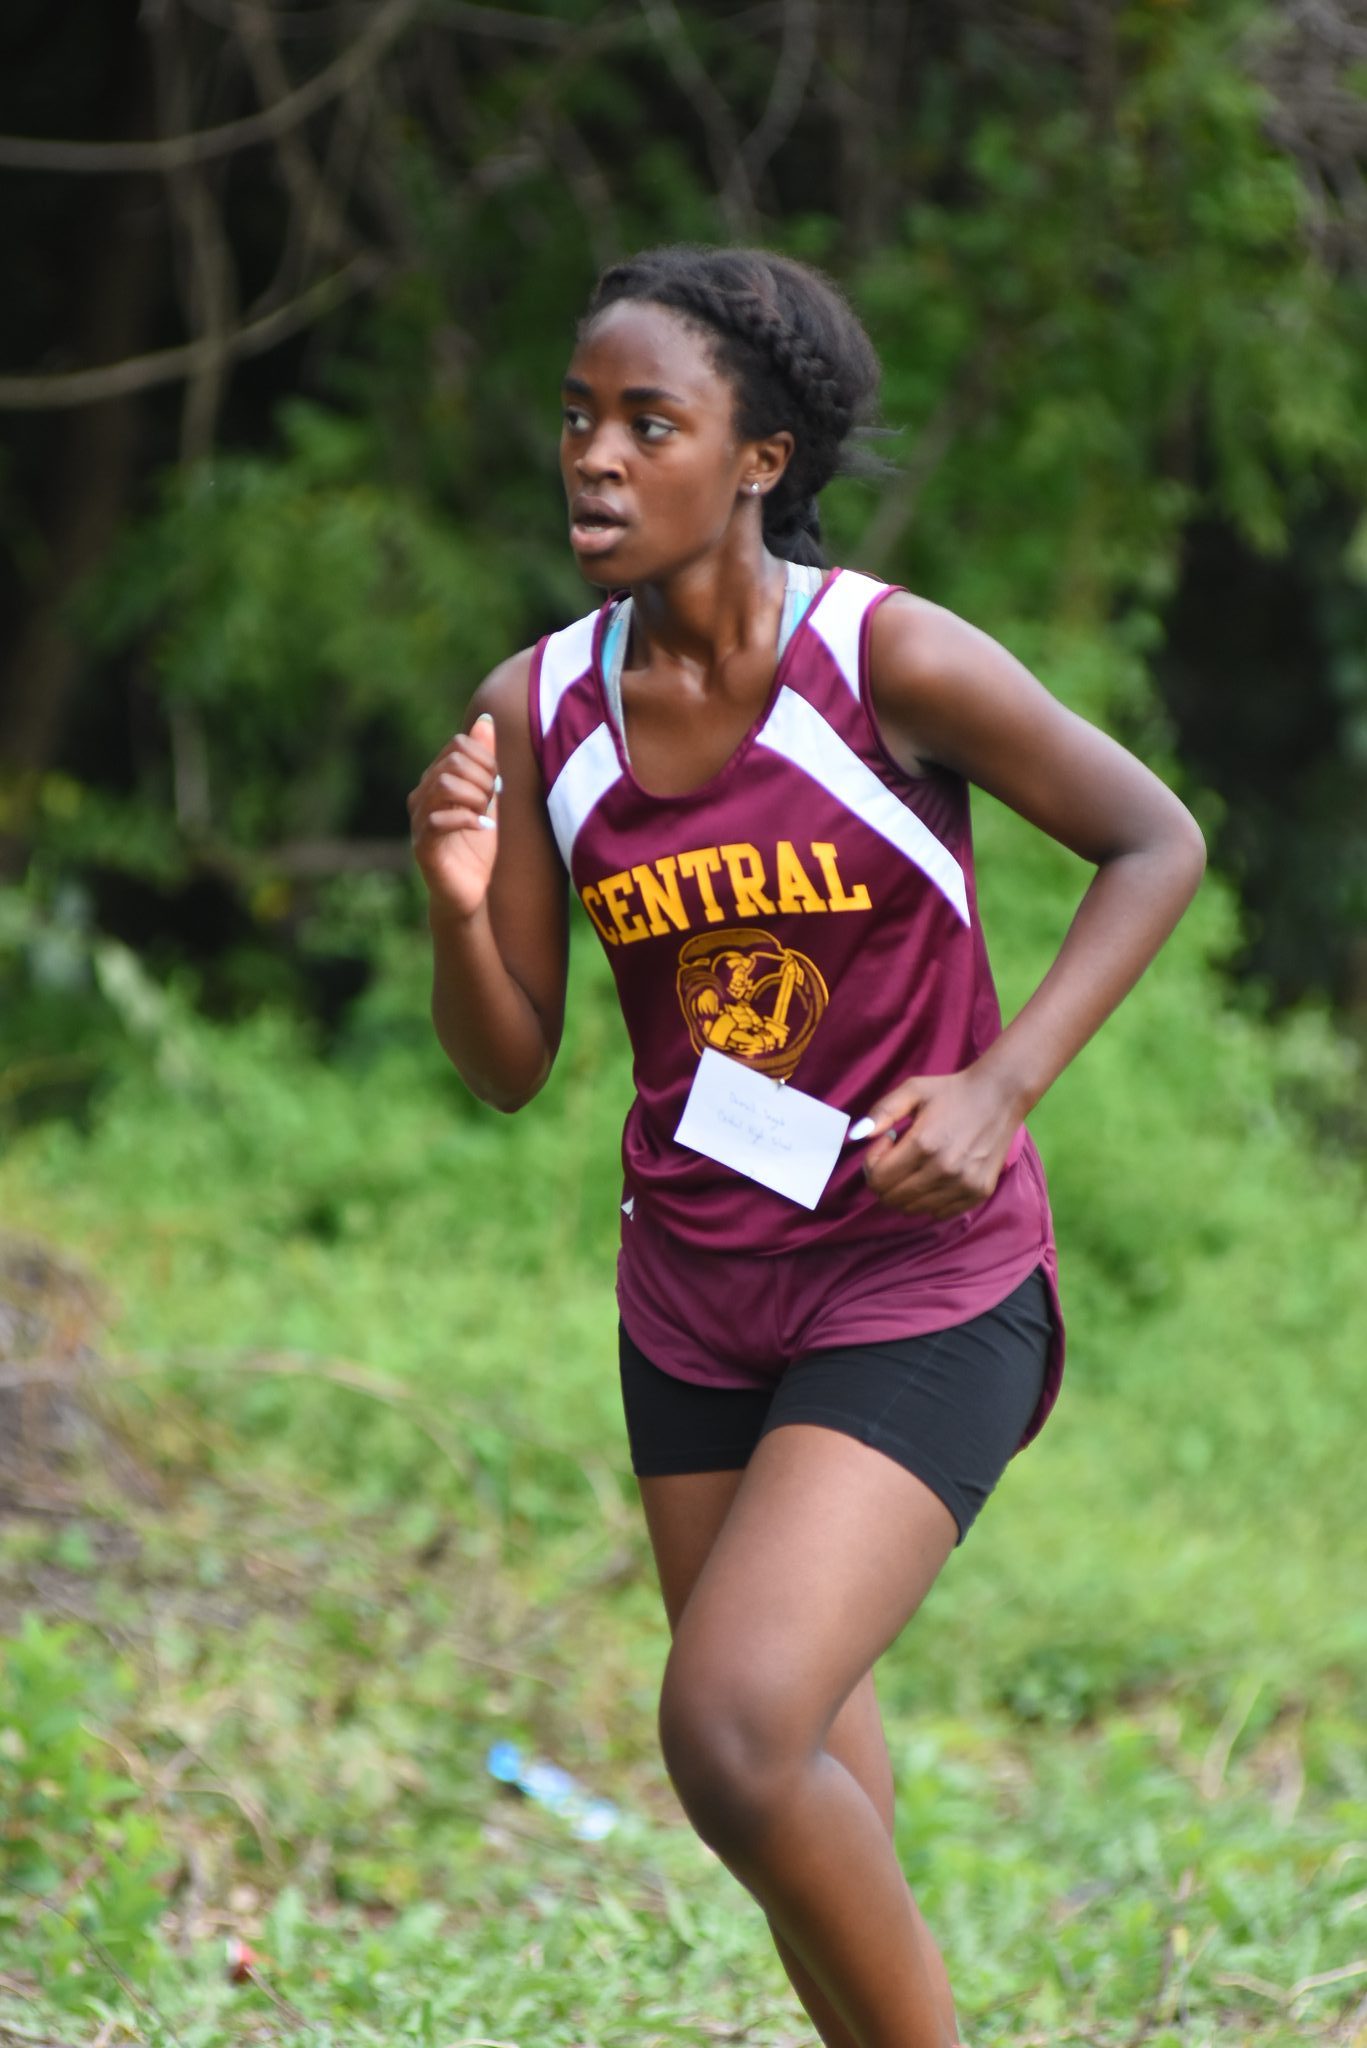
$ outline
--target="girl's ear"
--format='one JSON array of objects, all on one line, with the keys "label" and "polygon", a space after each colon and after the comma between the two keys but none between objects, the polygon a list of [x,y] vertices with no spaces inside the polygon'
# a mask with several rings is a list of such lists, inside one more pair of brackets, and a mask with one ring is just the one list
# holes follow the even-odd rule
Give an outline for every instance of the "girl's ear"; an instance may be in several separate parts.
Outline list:
[{"label": "girl's ear", "polygon": [[774,488],[784,473],[792,457],[795,446],[794,436],[787,430],[780,431],[760,441],[751,443],[745,473],[747,479],[753,482],[762,494]]}]

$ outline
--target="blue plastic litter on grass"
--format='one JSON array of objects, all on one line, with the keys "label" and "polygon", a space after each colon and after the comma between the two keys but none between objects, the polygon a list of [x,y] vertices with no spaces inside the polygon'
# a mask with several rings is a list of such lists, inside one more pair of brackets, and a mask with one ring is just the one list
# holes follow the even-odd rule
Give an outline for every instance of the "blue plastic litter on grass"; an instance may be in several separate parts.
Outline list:
[{"label": "blue plastic litter on grass", "polygon": [[577,1839],[589,1842],[601,1840],[614,1830],[620,1816],[613,1803],[592,1797],[580,1783],[559,1766],[544,1759],[525,1759],[516,1744],[505,1739],[492,1744],[486,1759],[487,1772],[498,1782],[509,1786],[567,1823]]}]

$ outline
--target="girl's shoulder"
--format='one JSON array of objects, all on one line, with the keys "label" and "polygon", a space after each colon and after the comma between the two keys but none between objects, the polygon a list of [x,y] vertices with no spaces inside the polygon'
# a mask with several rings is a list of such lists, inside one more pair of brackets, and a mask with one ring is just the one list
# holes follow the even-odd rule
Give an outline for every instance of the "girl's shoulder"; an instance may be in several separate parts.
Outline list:
[{"label": "girl's shoulder", "polygon": [[476,713],[491,712],[496,718],[516,713],[526,724],[528,689],[537,646],[528,646],[507,657],[484,678],[474,694],[472,705]]},{"label": "girl's shoulder", "polygon": [[958,634],[975,631],[962,618],[926,597],[901,585],[891,585],[873,611],[870,626],[872,649],[895,651],[905,659],[924,658],[944,649]]},{"label": "girl's shoulder", "polygon": [[510,747],[530,757],[533,749],[529,703],[529,687],[536,648],[527,647],[508,657],[489,672],[474,692],[467,713],[467,730],[477,717],[486,714],[493,716],[500,754]]}]

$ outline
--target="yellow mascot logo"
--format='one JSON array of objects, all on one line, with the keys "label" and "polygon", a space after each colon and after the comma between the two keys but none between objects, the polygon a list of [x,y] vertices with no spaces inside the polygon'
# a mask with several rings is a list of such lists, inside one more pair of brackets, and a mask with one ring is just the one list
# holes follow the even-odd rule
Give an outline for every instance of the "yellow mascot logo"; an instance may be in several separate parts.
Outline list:
[{"label": "yellow mascot logo", "polygon": [[781,945],[770,933],[751,927],[698,934],[681,948],[677,977],[679,998],[695,1052],[710,1046],[774,1078],[787,1079],[809,1042],[829,1000],[825,980],[810,958]]}]

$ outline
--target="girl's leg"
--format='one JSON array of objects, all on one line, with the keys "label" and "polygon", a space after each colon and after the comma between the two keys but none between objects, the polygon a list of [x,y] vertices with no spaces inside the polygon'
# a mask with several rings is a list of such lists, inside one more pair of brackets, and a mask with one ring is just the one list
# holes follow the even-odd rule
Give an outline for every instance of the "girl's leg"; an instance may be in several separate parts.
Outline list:
[{"label": "girl's leg", "polygon": [[[742,1482],[740,1470],[641,1479],[640,1488],[671,1630],[676,1628]],[[841,1705],[824,1737],[823,1749],[861,1788],[890,1840],[893,1826],[893,1780],[871,1672],[865,1671]],[[785,1971],[827,2048],[859,2048],[858,2041],[771,1917],[770,1926]],[[939,1953],[903,1882],[903,1889],[945,2041],[957,2040],[950,1986]]]},{"label": "girl's leg", "polygon": [[954,2034],[941,2013],[904,1880],[878,1809],[855,1777],[825,1746],[842,1704],[922,1601],[956,1540],[954,1519],[929,1488],[889,1458],[834,1430],[797,1422],[772,1430],[758,1445],[677,1625],[661,1698],[661,1734],[666,1764],[695,1828],[751,1891],[861,2048],[949,2048]]}]

